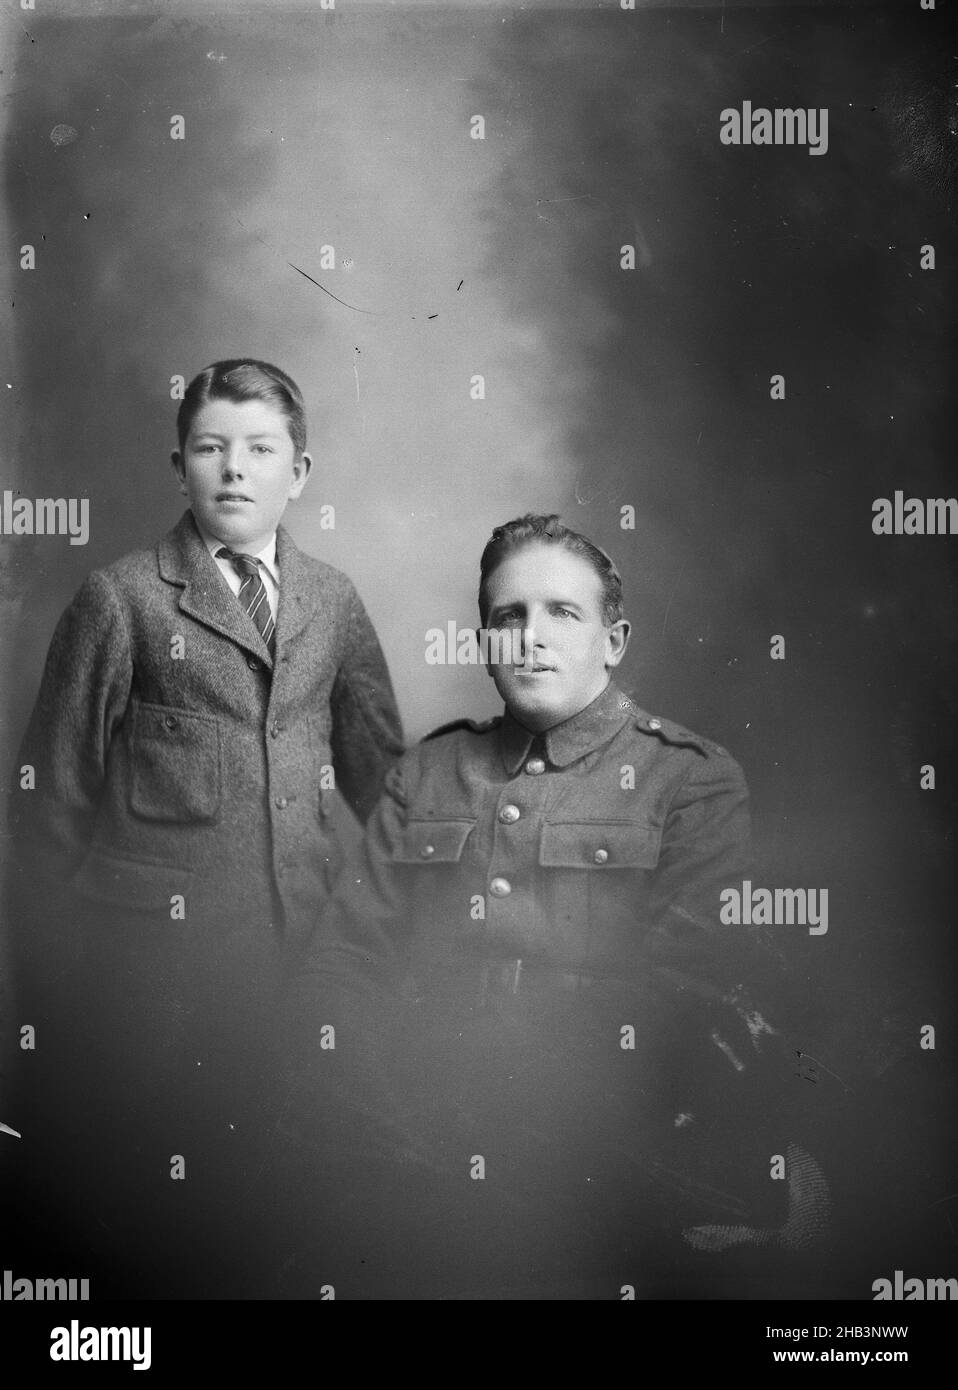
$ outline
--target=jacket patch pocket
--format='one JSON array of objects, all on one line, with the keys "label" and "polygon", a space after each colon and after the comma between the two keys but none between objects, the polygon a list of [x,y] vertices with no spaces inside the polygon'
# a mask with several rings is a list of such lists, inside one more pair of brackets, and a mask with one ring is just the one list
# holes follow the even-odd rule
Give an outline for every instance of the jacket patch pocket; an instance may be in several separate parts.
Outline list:
[{"label": "jacket patch pocket", "polygon": [[410,821],[404,830],[401,842],[394,852],[394,862],[423,864],[459,862],[469,835],[476,825],[475,820],[456,820]]},{"label": "jacket patch pocket", "polygon": [[164,822],[209,822],[216,819],[220,811],[222,771],[220,723],[215,717],[172,707],[139,703],[135,708],[131,738],[132,773],[129,799],[132,812],[145,819]]},{"label": "jacket patch pocket", "polygon": [[562,868],[588,868],[600,871],[619,869],[653,869],[658,864],[662,833],[662,828],[647,823],[618,821],[584,821],[580,822],[546,822],[541,831],[539,862],[542,866]]}]

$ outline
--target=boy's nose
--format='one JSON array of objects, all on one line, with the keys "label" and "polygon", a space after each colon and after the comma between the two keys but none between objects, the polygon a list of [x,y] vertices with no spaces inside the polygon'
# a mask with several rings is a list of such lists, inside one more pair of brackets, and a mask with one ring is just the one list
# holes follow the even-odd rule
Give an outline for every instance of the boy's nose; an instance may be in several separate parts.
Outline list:
[{"label": "boy's nose", "polygon": [[224,451],[222,465],[223,474],[226,476],[237,476],[241,474],[243,465],[241,451],[237,448]]}]

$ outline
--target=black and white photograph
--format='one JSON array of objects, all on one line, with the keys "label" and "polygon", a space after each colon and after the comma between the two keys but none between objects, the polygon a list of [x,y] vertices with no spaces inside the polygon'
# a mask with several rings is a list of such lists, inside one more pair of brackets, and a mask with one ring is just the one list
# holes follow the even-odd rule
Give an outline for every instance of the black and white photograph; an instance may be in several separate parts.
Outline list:
[{"label": "black and white photograph", "polygon": [[761,1311],[748,1338],[765,1367],[783,1361],[907,1362],[914,1304],[958,1300],[955,991],[958,501],[954,467],[958,36],[948,1],[380,0],[4,0],[2,20],[3,454],[0,481],[0,871],[0,1337],[37,1303],[36,1363],[113,1361],[163,1370],[158,1304],[185,1323],[206,1305],[420,1302],[633,1302],[649,1346],[678,1313],[692,1343],[698,1306]]}]

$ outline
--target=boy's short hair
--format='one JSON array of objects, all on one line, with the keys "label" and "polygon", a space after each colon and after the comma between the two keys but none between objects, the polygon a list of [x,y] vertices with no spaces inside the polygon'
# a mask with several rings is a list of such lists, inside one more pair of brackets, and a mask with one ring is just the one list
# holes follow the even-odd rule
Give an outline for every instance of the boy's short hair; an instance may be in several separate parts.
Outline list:
[{"label": "boy's short hair", "polygon": [[285,416],[290,436],[298,455],[306,448],[306,421],[303,397],[294,380],[280,369],[268,363],[253,359],[233,359],[217,362],[204,369],[189,383],[177,414],[177,428],[179,447],[182,453],[194,417],[210,399],[226,399],[238,402],[261,400],[275,407]]},{"label": "boy's short hair", "polygon": [[557,514],[543,515],[527,514],[495,528],[483,551],[480,562],[479,606],[481,619],[484,626],[488,612],[487,587],[492,575],[509,553],[531,543],[540,542],[560,545],[585,559],[592,567],[601,581],[603,622],[609,627],[623,617],[622,579],[614,563],[607,554],[582,534],[564,525]]}]

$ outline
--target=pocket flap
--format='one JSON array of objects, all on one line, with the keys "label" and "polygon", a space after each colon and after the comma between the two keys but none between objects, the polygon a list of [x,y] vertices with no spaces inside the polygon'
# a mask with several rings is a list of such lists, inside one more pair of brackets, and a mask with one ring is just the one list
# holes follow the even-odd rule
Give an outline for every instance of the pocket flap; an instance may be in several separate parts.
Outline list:
[{"label": "pocket flap", "polygon": [[639,822],[621,822],[548,822],[542,826],[539,861],[541,865],[551,867],[589,868],[601,871],[619,868],[638,869],[652,869],[658,864],[662,832],[661,827]]},{"label": "pocket flap", "polygon": [[468,836],[476,824],[474,820],[450,820],[410,821],[404,829],[401,845],[397,849],[394,857],[397,862],[422,864],[459,862]]},{"label": "pocket flap", "polygon": [[131,740],[133,766],[129,797],[130,811],[144,819],[174,823],[216,820],[220,810],[222,770],[219,721],[215,717],[194,711],[148,703],[139,703],[135,706]]}]

